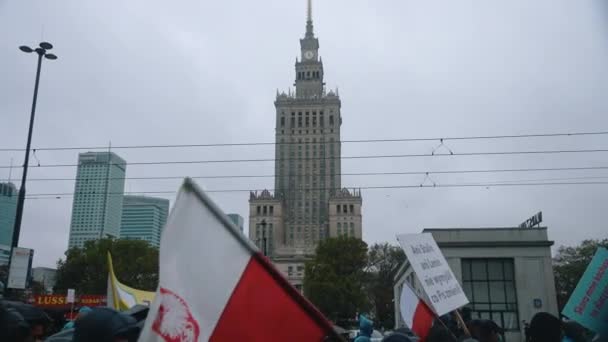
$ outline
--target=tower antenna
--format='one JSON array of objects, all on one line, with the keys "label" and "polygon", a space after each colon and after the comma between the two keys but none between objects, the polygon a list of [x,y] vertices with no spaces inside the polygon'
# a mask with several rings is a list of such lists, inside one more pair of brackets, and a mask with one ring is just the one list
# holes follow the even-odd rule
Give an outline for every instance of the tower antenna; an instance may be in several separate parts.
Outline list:
[{"label": "tower antenna", "polygon": [[307,5],[307,20],[308,22],[312,22],[312,0],[308,0]]}]

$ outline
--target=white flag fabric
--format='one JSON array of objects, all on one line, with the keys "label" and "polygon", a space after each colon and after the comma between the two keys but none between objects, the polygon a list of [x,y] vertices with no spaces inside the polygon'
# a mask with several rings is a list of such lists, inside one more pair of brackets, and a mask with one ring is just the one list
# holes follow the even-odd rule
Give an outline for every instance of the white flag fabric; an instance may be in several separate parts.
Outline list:
[{"label": "white flag fabric", "polygon": [[293,340],[320,341],[333,331],[323,316],[292,287],[288,283],[257,249],[228,219],[191,180],[186,178],[161,236],[159,286],[139,341],[226,341],[249,340]]}]

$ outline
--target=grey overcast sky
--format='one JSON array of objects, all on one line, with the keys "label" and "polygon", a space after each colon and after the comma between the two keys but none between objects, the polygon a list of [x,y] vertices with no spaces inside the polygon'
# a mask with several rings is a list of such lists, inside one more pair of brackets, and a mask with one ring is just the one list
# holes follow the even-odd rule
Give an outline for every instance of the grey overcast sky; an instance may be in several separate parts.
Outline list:
[{"label": "grey overcast sky", "polygon": [[[22,54],[16,47],[45,40],[54,43],[58,61],[44,61],[32,147],[210,143],[221,142],[271,142],[274,137],[274,99],[277,89],[286,90],[294,83],[294,63],[305,28],[305,0],[152,1],[148,0],[64,1],[0,0],[0,148],[24,148],[36,66],[35,56]],[[342,103],[342,140],[517,134],[608,130],[608,5],[602,0],[417,1],[401,0],[316,0],[313,5],[315,33],[319,36],[327,86],[339,88]],[[364,239],[368,242],[394,241],[396,233],[417,232],[426,227],[515,226],[541,209],[555,244],[574,244],[586,238],[606,238],[608,185],[363,190]],[[373,172],[600,166],[608,166],[608,152],[545,155],[442,157],[342,161],[343,172]],[[20,245],[36,249],[34,265],[54,266],[67,247],[72,198],[67,195],[59,199],[27,199]],[[608,148],[608,135],[562,138],[448,141],[446,146],[456,152]],[[129,162],[183,160],[273,158],[273,146],[137,150],[114,150]],[[127,166],[127,176],[180,176],[273,174],[273,163],[264,163]],[[608,181],[608,170],[588,171],[431,175],[436,184],[475,183],[532,180]],[[439,141],[411,143],[343,144],[343,156],[379,154],[430,153]],[[342,184],[349,187],[431,184],[421,175],[343,177]],[[273,188],[273,178],[200,180],[205,189]],[[211,194],[224,211],[248,216],[248,193]],[[179,180],[128,180],[124,191],[175,191]],[[31,161],[35,164],[75,164],[78,151],[39,151]],[[27,188],[28,194],[73,192],[74,181],[31,181]],[[30,178],[75,177],[76,168],[32,168]],[[22,164],[23,152],[0,152],[0,165]],[[0,169],[0,180],[8,178],[8,169]],[[13,179],[20,177],[21,169],[13,169]]]}]

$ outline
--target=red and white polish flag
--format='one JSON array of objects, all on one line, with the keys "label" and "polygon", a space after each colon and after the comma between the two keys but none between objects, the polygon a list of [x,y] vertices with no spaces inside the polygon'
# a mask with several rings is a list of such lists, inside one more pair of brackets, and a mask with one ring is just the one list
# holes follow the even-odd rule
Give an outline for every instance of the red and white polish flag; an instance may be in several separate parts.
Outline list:
[{"label": "red and white polish flag", "polygon": [[334,336],[333,327],[313,305],[303,298],[242,233],[234,227],[223,213],[190,179],[185,179],[162,235],[160,251],[160,263],[159,286],[139,341],[189,342],[194,341],[323,341],[326,336]]},{"label": "red and white polish flag", "polygon": [[426,303],[417,296],[407,283],[404,283],[400,299],[400,307],[401,315],[404,320],[406,325],[420,338],[420,342],[424,342],[426,339],[432,326],[435,315]]}]

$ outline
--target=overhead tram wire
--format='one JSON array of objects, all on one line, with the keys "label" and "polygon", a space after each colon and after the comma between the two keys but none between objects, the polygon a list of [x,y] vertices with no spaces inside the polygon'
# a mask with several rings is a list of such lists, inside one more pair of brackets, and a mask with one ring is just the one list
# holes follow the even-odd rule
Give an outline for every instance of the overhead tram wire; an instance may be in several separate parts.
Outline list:
[{"label": "overhead tram wire", "polygon": [[[484,187],[488,188],[493,187],[510,187],[541,186],[587,185],[608,185],[608,181],[591,181],[589,182],[539,182],[529,183],[525,182],[519,183],[477,183],[433,184],[427,185],[423,184],[411,185],[397,185],[375,186],[367,186],[361,187],[356,186],[342,187],[349,189],[367,190],[408,189],[439,188],[467,188]],[[276,191],[273,189],[217,189],[215,190],[203,190],[207,193],[234,193],[247,192]],[[110,195],[163,194],[176,194],[178,191],[136,191],[132,192],[108,193]],[[73,192],[67,193],[44,193],[27,195],[29,199],[43,198],[41,196],[74,196]],[[331,190],[328,188],[318,188],[314,189],[300,189],[300,191],[320,191]]]},{"label": "overhead tram wire", "polygon": [[[399,158],[434,157],[480,156],[509,155],[526,155],[549,154],[576,153],[589,153],[608,152],[608,149],[582,149],[578,150],[550,150],[528,151],[510,151],[488,152],[474,152],[435,154],[407,154],[385,155],[340,156],[318,157],[286,158],[280,159],[285,161],[296,160],[304,161],[305,160],[323,160],[340,159],[345,160],[354,159],[376,159]],[[130,166],[144,165],[148,166],[153,165],[168,165],[191,164],[237,163],[270,162],[278,161],[274,158],[262,158],[260,159],[235,159],[213,160],[166,161],[138,162],[132,162],[126,163]],[[47,164],[45,165],[36,165],[30,166],[36,168],[50,168],[75,167],[79,164]],[[16,168],[15,166],[1,165],[0,169]]]},{"label": "overhead tram wire", "polygon": [[[532,134],[508,135],[482,136],[462,136],[426,138],[397,138],[375,139],[363,139],[341,140],[340,143],[372,143],[405,142],[444,141],[471,140],[513,139],[532,138],[540,138],[563,137],[585,136],[608,135],[608,131],[599,131],[597,132],[544,133]],[[209,147],[251,146],[283,145],[298,144],[312,144],[316,142],[289,142],[250,142],[228,143],[181,144],[136,145],[124,145],[112,146],[112,149],[144,149],[167,148],[186,148]],[[108,146],[66,146],[62,147],[39,147],[34,149],[38,151],[56,151],[79,150],[107,150]],[[16,152],[25,151],[22,148],[0,148],[0,152]],[[318,143],[331,143],[327,141],[317,142]]]},{"label": "overhead tram wire", "polygon": [[[447,170],[425,171],[406,171],[384,172],[368,172],[346,173],[341,173],[340,176],[380,176],[403,175],[420,175],[459,174],[496,173],[510,173],[535,172],[579,171],[600,170],[608,170],[608,166],[589,166],[585,167],[567,167],[545,168],[528,168],[506,169],[492,169],[470,170]],[[109,180],[176,180],[183,179],[187,177],[194,179],[227,179],[250,178],[274,178],[275,175],[268,174],[266,175],[219,175],[197,176],[152,176],[130,177],[110,177]],[[75,181],[77,178],[31,178],[27,181]],[[93,177],[88,179],[101,180],[105,180],[107,177]],[[313,176],[318,174],[305,174],[302,176]]]}]

